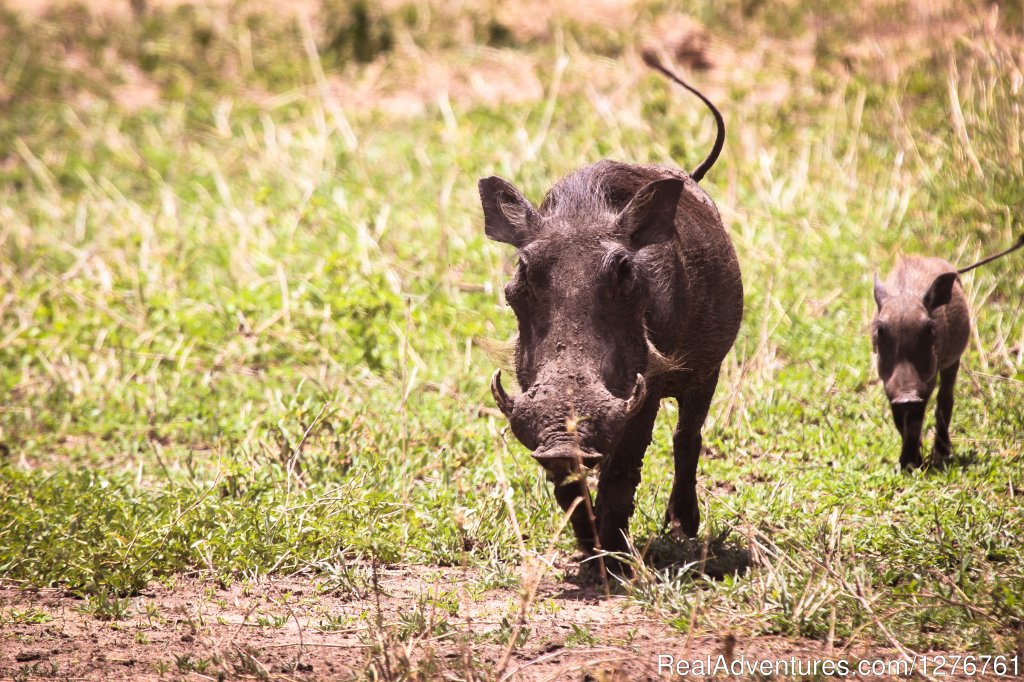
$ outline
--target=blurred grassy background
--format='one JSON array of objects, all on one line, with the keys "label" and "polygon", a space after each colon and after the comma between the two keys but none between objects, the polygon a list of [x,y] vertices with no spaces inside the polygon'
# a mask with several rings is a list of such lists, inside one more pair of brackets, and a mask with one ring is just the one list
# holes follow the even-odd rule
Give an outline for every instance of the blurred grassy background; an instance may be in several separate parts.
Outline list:
[{"label": "blurred grassy background", "polygon": [[898,252],[937,254],[963,264],[1004,247],[1022,230],[1024,10],[1019,2],[805,2],[694,2],[684,10],[659,0],[605,0],[585,7],[567,2],[269,2],[0,4],[0,572],[7,584],[60,586],[104,600],[132,595],[150,580],[196,571],[227,581],[298,571],[345,590],[367,583],[366,560],[481,567],[491,585],[515,584],[514,567],[524,552],[509,526],[507,490],[530,554],[545,546],[558,521],[547,482],[494,410],[486,385],[494,363],[474,340],[509,338],[515,319],[499,298],[511,253],[484,239],[475,180],[500,173],[536,201],[562,173],[603,157],[693,167],[711,146],[713,122],[696,102],[641,67],[639,47],[658,47],[721,106],[729,126],[725,153],[703,185],[718,204],[739,252],[747,294],[745,322],[712,407],[700,469],[706,546],[733,574],[713,583],[692,580],[700,549],[659,535],[670,475],[669,437],[676,406],[666,403],[648,458],[632,533],[653,562],[628,591],[678,628],[888,643],[886,631],[912,648],[1003,653],[1024,647],[1021,469],[1024,422],[1024,268],[1011,257],[964,278],[977,318],[952,418],[956,463],[947,472],[898,473],[898,440],[870,362],[871,274],[890,268]]}]

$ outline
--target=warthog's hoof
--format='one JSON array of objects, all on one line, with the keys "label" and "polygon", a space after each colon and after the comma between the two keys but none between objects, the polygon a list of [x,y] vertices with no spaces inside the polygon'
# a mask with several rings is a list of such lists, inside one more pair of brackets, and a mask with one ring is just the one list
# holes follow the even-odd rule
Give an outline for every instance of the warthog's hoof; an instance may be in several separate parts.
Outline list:
[{"label": "warthog's hoof", "polygon": [[698,503],[695,497],[689,500],[680,500],[674,504],[670,502],[670,505],[666,512],[665,524],[673,535],[693,538],[697,536],[700,523],[700,512]]},{"label": "warthog's hoof", "polygon": [[939,469],[943,469],[949,465],[953,455],[950,443],[943,443],[937,440],[933,445],[929,461],[929,466]]},{"label": "warthog's hoof", "polygon": [[905,471],[913,469],[920,468],[923,462],[919,452],[907,453],[901,453],[900,462],[901,469],[905,470]]}]

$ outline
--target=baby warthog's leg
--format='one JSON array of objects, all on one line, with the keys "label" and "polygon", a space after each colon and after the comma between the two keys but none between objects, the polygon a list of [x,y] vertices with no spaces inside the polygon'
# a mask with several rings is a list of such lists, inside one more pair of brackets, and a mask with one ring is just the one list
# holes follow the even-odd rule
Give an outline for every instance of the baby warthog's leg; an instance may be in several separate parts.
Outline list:
[{"label": "baby warthog's leg", "polygon": [[902,437],[902,446],[900,458],[900,464],[903,469],[918,468],[922,463],[920,452],[921,444],[921,435],[926,406],[926,401],[914,401],[912,402],[898,402],[891,403],[891,407],[895,424]]},{"label": "baby warthog's leg", "polygon": [[939,387],[935,414],[936,420],[936,432],[931,457],[931,464],[941,465],[948,461],[952,454],[952,450],[949,429],[954,401],[954,389],[959,370],[960,362],[958,361],[949,367],[939,372]]}]

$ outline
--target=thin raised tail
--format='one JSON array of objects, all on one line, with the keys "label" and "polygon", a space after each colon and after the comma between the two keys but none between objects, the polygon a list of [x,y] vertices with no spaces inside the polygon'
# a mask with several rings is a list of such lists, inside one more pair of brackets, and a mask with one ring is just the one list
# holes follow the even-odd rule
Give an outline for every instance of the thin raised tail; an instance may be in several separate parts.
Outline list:
[{"label": "thin raised tail", "polygon": [[1018,238],[1014,245],[1007,249],[997,254],[985,258],[969,266],[957,270],[957,273],[962,275],[982,265],[984,265],[1011,253],[1016,250],[1024,246],[1024,232]]},{"label": "thin raised tail", "polygon": [[654,51],[646,48],[642,53],[643,60],[649,67],[658,71],[671,80],[680,85],[698,97],[711,111],[715,119],[717,127],[717,135],[713,148],[709,154],[690,174],[695,183],[700,181],[717,160],[724,146],[725,134],[725,124],[722,115],[712,102],[703,94],[664,66]]}]

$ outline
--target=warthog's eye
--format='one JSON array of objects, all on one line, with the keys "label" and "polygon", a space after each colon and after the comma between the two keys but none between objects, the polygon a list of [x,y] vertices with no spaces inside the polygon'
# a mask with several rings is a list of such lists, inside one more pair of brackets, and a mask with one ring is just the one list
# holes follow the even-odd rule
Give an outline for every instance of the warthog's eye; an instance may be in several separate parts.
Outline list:
[{"label": "warthog's eye", "polygon": [[919,338],[919,342],[923,345],[930,345],[934,342],[935,325],[933,320],[929,319],[926,324],[922,328]]},{"label": "warthog's eye", "polygon": [[633,258],[630,253],[624,250],[618,249],[607,254],[602,267],[607,283],[619,291],[626,291],[630,289],[635,277]]},{"label": "warthog's eye", "polygon": [[531,262],[522,252],[519,256],[516,273],[506,286],[505,290],[506,298],[511,304],[515,299],[526,297],[534,298],[546,285],[546,275],[543,267],[539,267]]},{"label": "warthog's eye", "polygon": [[889,341],[890,331],[884,326],[880,325],[876,325],[873,329],[872,339],[874,348],[877,351],[879,344],[885,344]]},{"label": "warthog's eye", "polygon": [[528,275],[529,268],[529,264],[525,256],[520,256],[517,267],[516,278],[525,283]]}]

